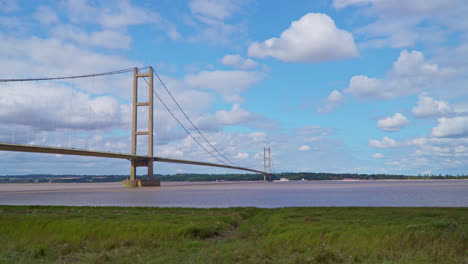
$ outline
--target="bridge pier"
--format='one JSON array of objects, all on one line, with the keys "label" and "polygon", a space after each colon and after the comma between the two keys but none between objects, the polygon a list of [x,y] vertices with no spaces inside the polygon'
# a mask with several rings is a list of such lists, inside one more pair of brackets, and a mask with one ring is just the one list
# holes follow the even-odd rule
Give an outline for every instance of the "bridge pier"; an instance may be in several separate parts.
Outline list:
[{"label": "bridge pier", "polygon": [[[131,163],[131,172],[130,179],[128,180],[124,180],[123,182],[123,186],[126,187],[145,187],[150,186],[154,187],[156,186],[160,186],[160,180],[158,179],[153,179],[153,158],[145,158],[147,159],[132,160]],[[148,168],[148,172],[147,179],[145,180],[140,179],[136,179],[136,168],[139,167],[146,167]]]}]

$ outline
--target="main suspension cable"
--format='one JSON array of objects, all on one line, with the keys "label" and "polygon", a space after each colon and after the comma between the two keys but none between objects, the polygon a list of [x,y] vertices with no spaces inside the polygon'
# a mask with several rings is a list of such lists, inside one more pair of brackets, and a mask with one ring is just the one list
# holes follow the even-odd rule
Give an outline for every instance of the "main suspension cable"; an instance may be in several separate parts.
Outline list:
[{"label": "main suspension cable", "polygon": [[213,149],[216,152],[222,157],[230,163],[236,166],[240,167],[239,165],[233,162],[220,152],[217,148],[213,146],[203,134],[191,120],[179,104],[173,96],[172,94],[166,86],[159,76],[156,71],[153,71],[153,72],[156,76],[160,82],[172,99],[179,109],[183,114],[185,117],[195,129],[198,133]]},{"label": "main suspension cable", "polygon": [[[125,73],[129,72],[134,71],[134,68],[127,68],[129,69],[124,69],[113,71],[101,73],[88,74],[84,75],[63,76],[53,77],[30,78],[12,79],[0,79],[0,82],[6,82],[4,83],[11,82],[19,82],[36,81],[57,80],[75,79],[82,78],[86,78],[99,76],[112,75]],[[149,68],[147,67],[143,68],[140,69],[142,69]]]},{"label": "main suspension cable", "polygon": [[[189,131],[189,130],[185,128],[185,127],[175,115],[164,102],[157,93],[153,91],[154,94],[163,105],[165,108],[172,116],[185,131],[198,145],[210,155],[220,162],[225,165],[228,165],[223,161],[221,160],[204,147]],[[146,78],[143,78],[148,85],[149,85],[148,80],[147,82]]]}]

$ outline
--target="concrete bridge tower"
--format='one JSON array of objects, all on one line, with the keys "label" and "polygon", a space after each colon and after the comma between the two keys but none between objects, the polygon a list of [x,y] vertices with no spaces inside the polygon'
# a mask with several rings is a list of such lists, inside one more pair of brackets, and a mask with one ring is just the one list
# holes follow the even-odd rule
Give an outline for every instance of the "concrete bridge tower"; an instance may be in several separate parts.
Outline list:
[{"label": "concrete bridge tower", "polygon": [[[123,182],[123,186],[128,187],[158,186],[160,186],[160,181],[157,179],[153,179],[153,107],[153,68],[150,66],[147,73],[139,73],[138,68],[134,68],[133,97],[132,126],[132,132],[131,155],[137,155],[137,136],[147,136],[148,140],[148,158],[137,160],[132,160],[131,163],[130,179]],[[138,107],[143,106],[148,107],[148,131],[138,131],[137,123],[138,117]],[[138,102],[138,78],[148,78],[148,86],[149,90],[147,102]],[[136,179],[136,167],[147,167],[147,180]]]}]

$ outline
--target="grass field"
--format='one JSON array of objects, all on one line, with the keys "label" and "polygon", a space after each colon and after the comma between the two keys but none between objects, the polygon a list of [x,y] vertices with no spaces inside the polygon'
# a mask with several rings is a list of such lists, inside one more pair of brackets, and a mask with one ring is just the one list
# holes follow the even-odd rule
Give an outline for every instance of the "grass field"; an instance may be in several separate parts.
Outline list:
[{"label": "grass field", "polygon": [[468,208],[292,208],[270,209],[246,208],[211,209],[160,208],[78,207],[0,206],[0,263],[194,263],[411,263],[468,263]]}]

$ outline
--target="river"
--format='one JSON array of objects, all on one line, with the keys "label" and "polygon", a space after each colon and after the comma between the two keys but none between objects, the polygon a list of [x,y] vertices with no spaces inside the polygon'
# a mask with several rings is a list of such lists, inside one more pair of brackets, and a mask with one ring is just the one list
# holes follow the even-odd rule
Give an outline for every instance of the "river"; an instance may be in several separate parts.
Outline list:
[{"label": "river", "polygon": [[201,208],[224,207],[261,207],[266,208],[299,206],[303,207],[330,206],[415,207],[468,207],[468,180],[385,180],[381,181],[309,181],[263,182],[163,182],[161,187],[129,188],[121,187],[121,183],[89,183],[63,184],[59,183],[19,184],[0,184],[0,205],[58,205],[81,206],[137,206],[160,207],[196,207]]}]

